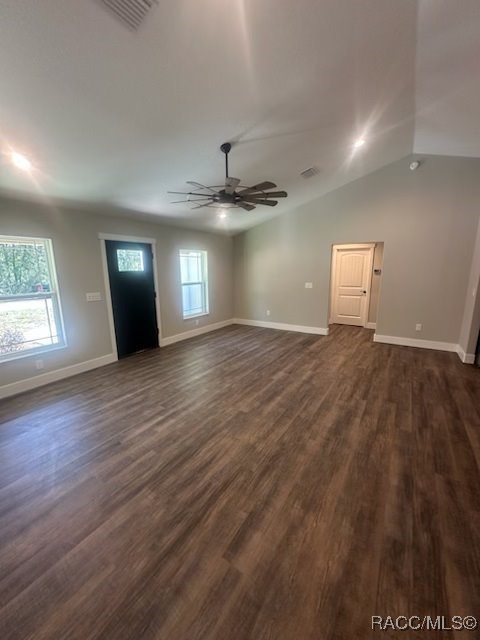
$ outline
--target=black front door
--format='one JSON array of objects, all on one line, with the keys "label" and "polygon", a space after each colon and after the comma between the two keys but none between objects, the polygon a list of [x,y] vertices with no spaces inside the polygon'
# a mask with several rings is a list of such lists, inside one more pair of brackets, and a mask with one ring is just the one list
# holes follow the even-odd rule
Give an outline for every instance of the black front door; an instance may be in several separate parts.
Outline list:
[{"label": "black front door", "polygon": [[153,267],[153,257],[151,245],[142,243],[106,240],[106,253],[111,293],[118,357],[123,357],[142,350],[158,347],[158,333],[155,300],[155,293]]}]

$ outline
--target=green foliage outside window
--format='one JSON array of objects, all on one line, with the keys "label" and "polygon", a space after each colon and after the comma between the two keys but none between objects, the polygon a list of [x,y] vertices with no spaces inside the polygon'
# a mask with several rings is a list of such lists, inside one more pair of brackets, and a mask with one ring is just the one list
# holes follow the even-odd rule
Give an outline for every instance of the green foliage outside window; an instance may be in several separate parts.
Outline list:
[{"label": "green foliage outside window", "polygon": [[1,242],[0,247],[0,295],[6,295],[25,294],[50,291],[48,261],[44,244],[39,244],[15,242]]}]

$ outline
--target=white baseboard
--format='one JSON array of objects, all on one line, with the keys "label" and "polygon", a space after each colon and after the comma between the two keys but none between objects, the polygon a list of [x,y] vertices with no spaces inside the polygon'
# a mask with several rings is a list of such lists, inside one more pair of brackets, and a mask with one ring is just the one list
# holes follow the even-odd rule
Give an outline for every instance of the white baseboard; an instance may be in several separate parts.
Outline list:
[{"label": "white baseboard", "polygon": [[404,337],[382,335],[374,334],[374,342],[413,347],[436,350],[453,352],[457,352],[458,344],[444,342]]},{"label": "white baseboard", "polygon": [[367,322],[365,326],[365,328],[370,329],[376,329],[376,323],[374,322]]},{"label": "white baseboard", "polygon": [[265,328],[305,333],[309,334],[322,335],[326,336],[329,332],[328,328],[306,326],[302,325],[296,325],[283,323],[262,321],[235,318],[233,320],[233,324],[237,324]]},{"label": "white baseboard", "polygon": [[117,360],[116,356],[112,353],[107,355],[58,369],[46,372],[38,375],[5,385],[0,387],[0,399],[14,395],[69,377],[109,364]]},{"label": "white baseboard", "polygon": [[428,349],[452,352],[457,353],[461,361],[466,364],[473,364],[475,360],[475,355],[466,353],[463,350],[458,344],[438,341],[434,341],[412,338],[374,334],[373,338],[374,342],[405,346]]},{"label": "white baseboard", "polygon": [[474,364],[475,360],[475,354],[466,353],[460,346],[461,345],[457,345],[457,353],[462,362],[466,364]]},{"label": "white baseboard", "polygon": [[167,346],[174,343],[201,335],[230,325],[234,323],[234,319],[227,319],[229,320],[222,321],[215,323],[210,324],[190,330],[171,336],[160,339],[160,346],[162,347]]}]

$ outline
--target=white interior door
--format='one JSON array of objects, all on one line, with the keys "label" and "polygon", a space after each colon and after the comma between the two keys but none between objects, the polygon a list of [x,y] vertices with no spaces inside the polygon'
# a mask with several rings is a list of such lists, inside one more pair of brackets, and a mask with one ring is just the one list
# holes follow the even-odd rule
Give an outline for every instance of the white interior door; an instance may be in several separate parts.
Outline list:
[{"label": "white interior door", "polygon": [[373,260],[374,244],[364,244],[360,245],[337,245],[333,246],[332,265],[332,279],[331,322],[336,323],[360,326],[365,326],[367,322]]}]

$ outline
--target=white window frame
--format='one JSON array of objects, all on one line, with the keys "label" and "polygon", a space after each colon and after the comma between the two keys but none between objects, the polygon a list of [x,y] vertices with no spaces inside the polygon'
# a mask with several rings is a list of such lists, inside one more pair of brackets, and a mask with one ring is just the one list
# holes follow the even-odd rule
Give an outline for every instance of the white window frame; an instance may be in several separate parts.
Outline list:
[{"label": "white window frame", "polygon": [[0,243],[9,242],[35,242],[43,244],[46,250],[47,261],[50,279],[50,291],[24,294],[0,295],[0,305],[4,302],[9,302],[19,300],[46,300],[51,299],[54,311],[58,339],[58,343],[31,348],[15,352],[0,354],[0,364],[28,357],[33,357],[40,354],[66,348],[68,346],[66,336],[57,277],[52,238],[25,236],[0,235]]},{"label": "white window frame", "polygon": [[[194,318],[209,315],[209,304],[208,281],[208,260],[207,251],[195,249],[179,249],[179,265],[181,289],[181,299],[182,315],[184,320],[188,320]],[[195,254],[200,255],[201,263],[202,278],[199,282],[182,282],[181,266],[181,256]],[[201,285],[202,289],[202,311],[195,313],[185,313],[183,306],[183,290],[185,286],[191,286],[193,285]]]}]

